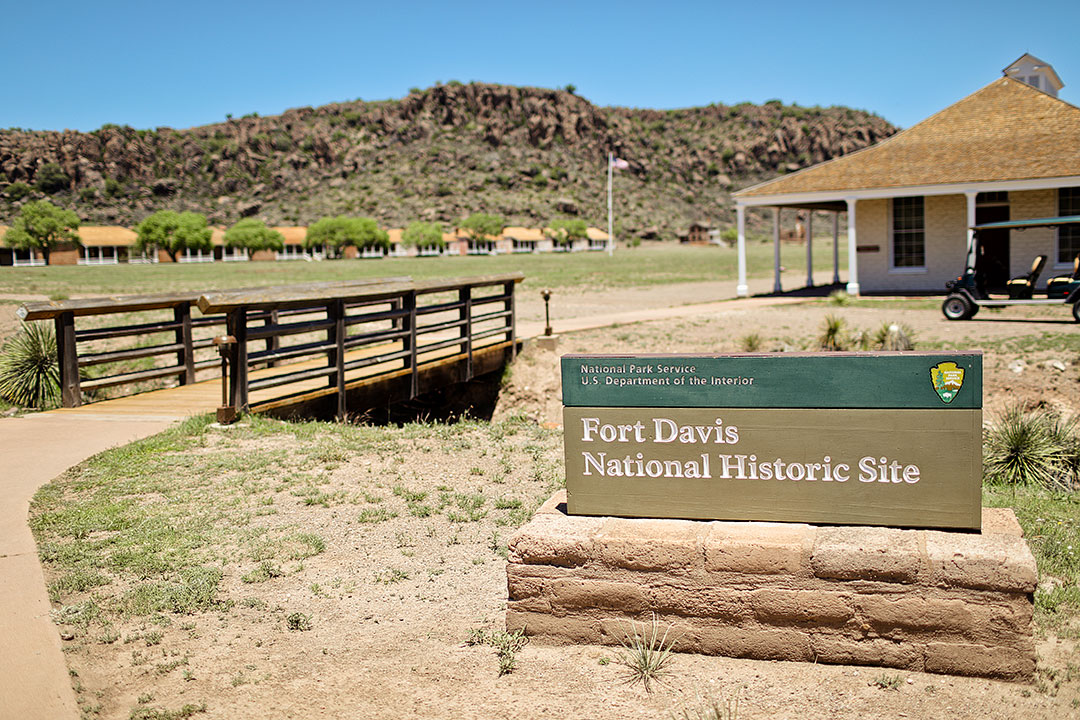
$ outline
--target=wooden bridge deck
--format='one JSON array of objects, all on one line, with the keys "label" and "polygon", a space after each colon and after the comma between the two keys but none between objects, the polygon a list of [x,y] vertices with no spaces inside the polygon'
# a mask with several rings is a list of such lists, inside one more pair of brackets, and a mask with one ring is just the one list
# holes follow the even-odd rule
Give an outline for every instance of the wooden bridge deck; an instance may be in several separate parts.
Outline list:
[{"label": "wooden bridge deck", "polygon": [[[48,412],[75,416],[124,419],[138,417],[164,420],[185,418],[214,412],[222,401],[222,383],[220,375],[191,384],[152,390],[116,398],[97,401],[71,408],[58,408]],[[287,412],[291,406],[299,406],[333,394],[337,388],[327,385],[325,379],[318,378],[290,384],[288,396],[282,397],[278,387],[253,391],[250,396],[251,412]],[[411,371],[401,367],[401,360],[372,365],[348,374],[345,387],[352,393],[366,387],[379,395],[387,394],[384,387],[407,377]],[[456,375],[455,368],[467,360],[466,355],[445,351],[419,355],[422,375],[436,373]],[[316,359],[250,371],[251,380],[325,366],[325,361]],[[473,349],[473,362],[484,368],[501,361],[501,356],[511,348],[508,342],[498,342]],[[401,349],[401,344],[389,344],[380,347],[355,350],[346,353],[346,361],[394,352]]]}]

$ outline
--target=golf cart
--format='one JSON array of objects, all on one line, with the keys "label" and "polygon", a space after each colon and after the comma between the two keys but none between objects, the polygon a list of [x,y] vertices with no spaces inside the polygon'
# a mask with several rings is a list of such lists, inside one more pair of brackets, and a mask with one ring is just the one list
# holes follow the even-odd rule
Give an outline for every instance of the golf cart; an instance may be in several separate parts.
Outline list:
[{"label": "golf cart", "polygon": [[1069,216],[986,223],[972,227],[974,236],[966,258],[966,265],[962,275],[946,283],[949,293],[942,305],[943,314],[950,320],[963,320],[971,318],[983,307],[1003,307],[1015,305],[1048,305],[1071,304],[1073,318],[1080,323],[1080,253],[1073,259],[1072,274],[1050,278],[1044,296],[1035,297],[1035,285],[1047,259],[1046,254],[1035,257],[1028,273],[1008,280],[1003,293],[995,292],[1001,288],[988,288],[987,279],[993,268],[989,265],[992,261],[980,237],[989,235],[997,231],[1020,230],[1043,227],[1059,228],[1069,226],[1080,232],[1080,216]]}]

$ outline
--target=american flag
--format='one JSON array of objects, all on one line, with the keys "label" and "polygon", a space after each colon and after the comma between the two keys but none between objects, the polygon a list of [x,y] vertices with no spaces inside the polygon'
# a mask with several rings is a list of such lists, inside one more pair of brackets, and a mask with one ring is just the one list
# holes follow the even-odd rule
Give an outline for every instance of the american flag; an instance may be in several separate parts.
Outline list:
[{"label": "american flag", "polygon": [[623,170],[628,170],[630,166],[626,160],[619,158],[613,158],[611,164],[614,169]]}]

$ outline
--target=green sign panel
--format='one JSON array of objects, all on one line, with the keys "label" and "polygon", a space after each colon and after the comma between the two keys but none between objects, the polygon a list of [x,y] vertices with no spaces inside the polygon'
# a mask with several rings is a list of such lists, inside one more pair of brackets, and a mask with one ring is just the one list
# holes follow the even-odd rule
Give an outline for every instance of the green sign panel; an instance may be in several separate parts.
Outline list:
[{"label": "green sign panel", "polygon": [[862,353],[858,354],[691,356],[567,356],[563,357],[565,450],[568,510],[571,514],[771,521],[978,529],[981,523],[981,354]]},{"label": "green sign panel", "polygon": [[848,408],[973,409],[982,407],[982,353],[925,354],[921,353],[786,353],[762,355],[567,355],[562,358],[563,399],[565,406],[734,407]]}]

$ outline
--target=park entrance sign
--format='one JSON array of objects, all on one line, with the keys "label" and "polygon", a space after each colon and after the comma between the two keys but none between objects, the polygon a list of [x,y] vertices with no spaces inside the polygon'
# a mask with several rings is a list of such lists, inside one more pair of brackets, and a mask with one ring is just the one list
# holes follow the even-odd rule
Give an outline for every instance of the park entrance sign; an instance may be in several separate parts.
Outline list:
[{"label": "park entrance sign", "polygon": [[979,530],[981,522],[982,353],[788,353],[761,355],[567,355],[562,358],[567,498],[569,514],[870,525]]}]

